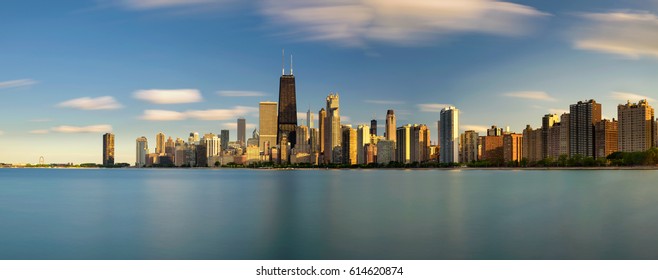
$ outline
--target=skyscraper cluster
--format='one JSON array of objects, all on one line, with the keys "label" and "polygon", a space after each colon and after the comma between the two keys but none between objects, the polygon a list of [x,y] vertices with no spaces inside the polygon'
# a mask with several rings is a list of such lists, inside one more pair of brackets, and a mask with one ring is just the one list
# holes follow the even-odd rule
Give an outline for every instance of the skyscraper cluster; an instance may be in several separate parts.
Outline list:
[{"label": "skyscraper cluster", "polygon": [[602,119],[602,106],[594,100],[586,100],[571,104],[568,113],[544,115],[541,120],[541,127],[534,129],[528,124],[521,134],[508,131],[503,131],[494,126],[487,130],[487,136],[479,136],[473,131],[465,131],[460,138],[460,162],[470,162],[484,160],[495,162],[519,162],[523,160],[534,162],[545,160],[569,159],[575,157],[599,159],[603,159],[615,152],[634,152],[645,151],[652,147],[658,146],[657,123],[654,117],[654,110],[646,100],[641,100],[637,103],[628,102],[617,106],[618,120]]},{"label": "skyscraper cluster", "polygon": [[[291,65],[290,74],[283,69],[279,85],[279,102],[264,101],[259,103],[259,122],[250,139],[246,139],[246,119],[237,118],[237,141],[229,142],[229,130],[221,130],[220,134],[206,133],[200,138],[198,132],[191,132],[187,140],[169,137],[161,132],[156,135],[155,151],[150,154],[147,138],[143,136],[136,139],[136,166],[214,166],[230,164],[249,164],[261,162],[273,162],[279,164],[340,164],[347,165],[388,164],[392,162],[407,164],[433,161],[447,164],[483,161],[498,162],[535,162],[547,159],[580,157],[603,158],[617,151],[630,152],[644,151],[658,145],[658,131],[653,109],[645,99],[636,103],[619,104],[618,109],[618,120],[602,119],[601,105],[594,100],[580,101],[570,106],[568,114],[546,114],[541,119],[541,126],[535,129],[528,125],[520,134],[492,125],[483,136],[471,129],[461,133],[459,128],[460,110],[451,105],[439,111],[437,124],[437,145],[431,145],[430,129],[424,124],[406,124],[398,126],[394,109],[387,109],[383,135],[378,135],[377,120],[373,119],[369,124],[359,124],[355,126],[341,122],[340,97],[338,93],[329,93],[325,100],[325,106],[318,111],[316,124],[310,109],[306,112],[306,122],[297,125],[296,82]],[[103,136],[103,164],[114,164],[114,135],[109,133]]]}]

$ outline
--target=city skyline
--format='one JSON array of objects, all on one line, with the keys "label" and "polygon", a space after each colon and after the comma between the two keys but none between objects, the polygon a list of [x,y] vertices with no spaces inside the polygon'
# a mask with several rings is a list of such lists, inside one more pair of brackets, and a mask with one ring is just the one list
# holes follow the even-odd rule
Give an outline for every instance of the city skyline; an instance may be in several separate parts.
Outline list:
[{"label": "city skyline", "polygon": [[[213,1],[186,3],[182,1],[152,2],[132,1],[66,1],[60,4],[38,3],[45,8],[38,13],[30,13],[35,5],[29,1],[2,5],[7,14],[1,17],[0,22],[14,28],[2,34],[9,43],[0,46],[0,91],[6,116],[0,123],[0,162],[35,163],[41,155],[49,162],[101,162],[99,136],[109,132],[116,135],[116,162],[134,162],[135,138],[145,136],[151,140],[159,132],[183,138],[190,132],[219,134],[220,130],[229,129],[233,141],[237,135],[235,119],[245,116],[248,133],[258,126],[258,102],[277,100],[277,74],[280,69],[279,52],[284,48],[295,56],[298,112],[318,112],[329,92],[340,93],[342,123],[357,125],[370,123],[374,113],[382,132],[385,109],[395,109],[398,125],[419,123],[429,125],[432,143],[436,143],[438,114],[442,108],[452,105],[460,109],[460,132],[474,130],[482,134],[492,124],[520,133],[526,124],[541,127],[541,115],[568,111],[568,106],[580,100],[595,99],[602,104],[602,118],[613,119],[618,105],[646,98],[651,105],[655,100],[658,83],[653,76],[658,70],[656,44],[643,40],[641,34],[655,34],[658,3],[643,1],[621,3],[613,1],[553,1],[546,3],[535,1],[474,1],[470,13],[489,12],[476,19],[463,10],[451,11],[467,15],[430,26],[411,22],[404,34],[394,33],[393,20],[383,12],[368,14],[380,25],[372,25],[367,33],[321,33],[318,21],[306,22],[297,18],[281,20],[279,24],[300,35],[296,41],[274,29],[262,28],[262,21],[277,21],[286,10],[293,13],[304,7],[294,7],[290,1],[237,4],[229,8],[205,5]],[[423,22],[422,12],[407,6],[404,1],[390,1],[390,5],[402,8],[404,17]],[[356,8],[386,11],[385,5],[354,1]],[[256,14],[246,16],[241,5],[257,5]],[[425,14],[440,14],[449,8],[436,5]],[[317,9],[327,9],[337,5],[333,2],[317,4]],[[631,36],[634,40],[619,42],[623,35]],[[524,26],[523,30],[507,30],[511,26]],[[429,2],[417,1],[421,7]]]}]

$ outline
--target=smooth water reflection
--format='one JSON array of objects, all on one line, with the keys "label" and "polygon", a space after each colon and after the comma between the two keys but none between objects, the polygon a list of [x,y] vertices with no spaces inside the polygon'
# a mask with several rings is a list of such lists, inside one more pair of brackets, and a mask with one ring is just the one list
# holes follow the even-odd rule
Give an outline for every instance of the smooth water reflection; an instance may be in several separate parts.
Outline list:
[{"label": "smooth water reflection", "polygon": [[654,171],[606,171],[394,170],[305,170],[291,171],[227,169],[221,170],[92,170],[0,169],[0,259],[658,259],[658,172]]}]

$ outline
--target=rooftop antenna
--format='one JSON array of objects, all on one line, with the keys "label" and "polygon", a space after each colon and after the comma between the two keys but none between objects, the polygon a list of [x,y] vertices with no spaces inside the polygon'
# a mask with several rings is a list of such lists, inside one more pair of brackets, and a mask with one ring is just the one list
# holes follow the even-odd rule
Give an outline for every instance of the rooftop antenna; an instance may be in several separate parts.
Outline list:
[{"label": "rooftop antenna", "polygon": [[282,75],[285,75],[285,49],[282,49]]},{"label": "rooftop antenna", "polygon": [[291,53],[291,59],[290,57],[291,63],[291,70],[290,68],[291,72],[290,70],[291,75],[293,75],[293,57]]}]

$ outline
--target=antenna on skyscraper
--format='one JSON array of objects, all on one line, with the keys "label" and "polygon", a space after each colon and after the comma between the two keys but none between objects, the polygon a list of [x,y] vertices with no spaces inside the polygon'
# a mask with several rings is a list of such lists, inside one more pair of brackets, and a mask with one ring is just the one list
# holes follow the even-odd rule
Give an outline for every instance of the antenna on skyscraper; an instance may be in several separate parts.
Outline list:
[{"label": "antenna on skyscraper", "polygon": [[285,49],[282,49],[282,75],[285,75]]},{"label": "antenna on skyscraper", "polygon": [[291,53],[291,59],[290,57],[291,63],[291,70],[290,68],[291,72],[290,70],[291,75],[293,75],[293,57]]}]

